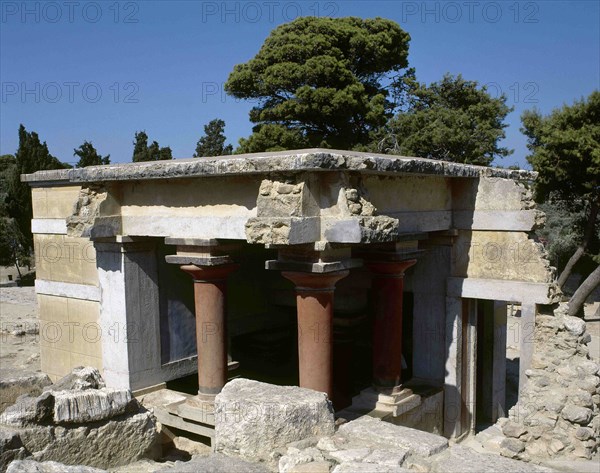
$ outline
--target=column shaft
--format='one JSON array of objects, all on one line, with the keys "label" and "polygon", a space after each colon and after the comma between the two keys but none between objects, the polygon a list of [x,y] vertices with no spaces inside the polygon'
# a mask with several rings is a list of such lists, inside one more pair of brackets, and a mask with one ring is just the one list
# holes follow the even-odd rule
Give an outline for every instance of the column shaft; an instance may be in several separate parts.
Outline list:
[{"label": "column shaft", "polygon": [[334,286],[337,281],[348,275],[349,271],[339,271],[330,273],[283,272],[282,275],[296,284],[298,324],[299,378],[299,386],[327,393],[330,399],[333,393],[332,352],[332,331]]},{"label": "column shaft", "polygon": [[373,383],[377,388],[390,389],[400,385],[402,362],[402,314],[404,271],[409,267],[415,264],[416,260],[395,262],[368,262],[367,265],[373,274],[373,298],[374,312],[373,335]]},{"label": "column shaft", "polygon": [[191,275],[194,279],[195,308],[196,320],[196,339],[197,343],[199,395],[213,396],[219,393],[227,381],[228,370],[227,349],[226,296],[227,286],[226,277],[238,267],[232,263],[225,265],[211,266],[184,265],[180,268]]}]

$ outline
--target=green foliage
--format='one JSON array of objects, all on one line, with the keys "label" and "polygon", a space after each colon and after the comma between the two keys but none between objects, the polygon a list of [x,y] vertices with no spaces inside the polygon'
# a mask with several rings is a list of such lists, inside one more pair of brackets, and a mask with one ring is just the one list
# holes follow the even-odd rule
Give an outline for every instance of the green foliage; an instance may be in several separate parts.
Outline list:
[{"label": "green foliage", "polygon": [[393,21],[382,19],[300,17],[273,30],[255,57],[246,63],[236,65],[225,85],[225,90],[236,98],[257,100],[258,104],[250,111],[250,120],[257,125],[249,138],[241,141],[237,152],[251,152],[312,146],[351,148],[360,143],[367,143],[371,132],[385,124],[394,109],[389,90],[394,88],[399,80],[401,69],[407,67],[409,35]]},{"label": "green foliage", "polygon": [[149,147],[148,144],[148,137],[145,131],[135,132],[134,149],[132,159],[133,162],[153,161],[168,160],[172,159],[172,152],[170,147],[160,147],[157,141],[153,141]]},{"label": "green foliage", "polygon": [[469,164],[490,165],[495,157],[505,157],[513,151],[499,146],[498,142],[505,137],[505,118],[512,109],[506,105],[506,97],[492,98],[485,87],[479,87],[477,82],[464,80],[461,75],[455,77],[447,74],[439,81],[429,85],[412,82],[408,91],[407,109],[399,113],[388,123],[386,127],[375,135],[375,140],[370,149],[382,152],[450,161]]},{"label": "green foliage", "polygon": [[16,166],[16,160],[14,155],[7,154],[0,156],[0,217],[8,215],[7,202],[11,177]]},{"label": "green foliage", "polygon": [[552,194],[545,202],[538,205],[539,210],[543,211],[546,215],[546,222],[544,226],[536,231],[541,240],[544,241],[547,250],[551,265],[556,267],[560,273],[573,253],[574,253],[582,238],[586,219],[587,211],[581,200],[574,202],[567,202],[556,198],[556,194]]},{"label": "green foliage", "polygon": [[29,260],[29,252],[27,247],[27,243],[14,218],[4,216],[0,216],[0,266],[15,266],[27,264]]},{"label": "green foliage", "polygon": [[574,201],[579,198],[593,200],[597,199],[600,180],[600,91],[594,91],[586,100],[582,99],[570,106],[566,105],[553,111],[550,115],[544,116],[537,110],[523,112],[522,119],[523,126],[521,130],[528,138],[528,149],[532,152],[527,158],[535,171],[540,172],[536,184],[536,197],[538,201],[543,201],[553,192],[566,201]]},{"label": "green foliage", "polygon": [[224,134],[225,122],[220,119],[214,119],[204,126],[204,136],[201,137],[197,143],[196,149],[194,157],[222,156],[232,154],[233,150],[232,145],[225,145],[226,138]]},{"label": "green foliage", "polygon": [[15,158],[15,164],[9,176],[7,204],[8,215],[15,219],[16,226],[23,236],[23,247],[27,250],[33,246],[33,239],[31,231],[32,205],[31,190],[28,184],[20,181],[20,175],[31,173],[41,170],[61,169],[67,167],[48,152],[47,144],[40,142],[38,134],[34,132],[27,132],[24,126],[20,124],[19,131],[19,146]]},{"label": "green foliage", "polygon": [[99,155],[94,147],[91,142],[85,141],[78,149],[74,149],[74,156],[78,156],[79,160],[75,167],[82,167],[100,165],[105,165],[110,164],[110,155],[104,156]]}]

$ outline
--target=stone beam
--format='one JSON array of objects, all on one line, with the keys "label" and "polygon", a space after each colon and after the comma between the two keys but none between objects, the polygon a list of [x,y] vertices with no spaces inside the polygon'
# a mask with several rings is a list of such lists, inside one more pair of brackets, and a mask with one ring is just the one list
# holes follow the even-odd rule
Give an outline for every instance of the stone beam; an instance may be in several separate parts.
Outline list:
[{"label": "stone beam", "polygon": [[477,299],[497,300],[511,302],[523,302],[541,304],[551,304],[557,302],[559,295],[558,288],[552,283],[537,283],[505,280],[449,277],[447,281],[447,295],[451,297],[457,297]]}]

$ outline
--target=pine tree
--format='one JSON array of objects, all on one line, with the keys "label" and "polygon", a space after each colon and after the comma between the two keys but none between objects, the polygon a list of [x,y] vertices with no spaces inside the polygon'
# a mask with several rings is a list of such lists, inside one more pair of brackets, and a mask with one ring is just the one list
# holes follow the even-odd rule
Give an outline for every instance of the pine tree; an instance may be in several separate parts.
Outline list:
[{"label": "pine tree", "polygon": [[164,160],[172,160],[172,152],[170,147],[160,147],[157,141],[153,141],[149,147],[148,144],[148,136],[145,131],[135,132],[134,149],[132,159],[133,162],[155,161]]},{"label": "pine tree", "polygon": [[34,132],[27,132],[22,123],[19,128],[19,145],[16,155],[16,162],[9,180],[9,185],[7,205],[9,216],[15,219],[17,226],[23,236],[23,244],[28,249],[33,246],[33,237],[31,232],[32,204],[31,189],[27,183],[21,182],[20,175],[31,173],[41,170],[61,169],[67,166],[50,154],[46,142],[41,143],[38,134]]},{"label": "pine tree", "polygon": [[231,155],[233,151],[232,145],[225,145],[226,138],[224,134],[225,122],[220,119],[214,119],[204,126],[204,136],[201,137],[197,143],[196,149],[194,157],[202,157]]},{"label": "pine tree", "polygon": [[82,167],[100,165],[105,165],[110,164],[110,155],[104,156],[99,155],[97,151],[91,142],[85,141],[78,149],[74,149],[74,156],[78,156],[79,160],[75,167]]}]

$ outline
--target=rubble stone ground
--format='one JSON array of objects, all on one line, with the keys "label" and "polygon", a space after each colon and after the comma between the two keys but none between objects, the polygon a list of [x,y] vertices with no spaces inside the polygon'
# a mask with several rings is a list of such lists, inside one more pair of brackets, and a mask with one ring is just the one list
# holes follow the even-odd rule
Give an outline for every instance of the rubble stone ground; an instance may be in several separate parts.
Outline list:
[{"label": "rubble stone ground", "polygon": [[[479,472],[484,464],[485,471],[531,471],[598,472],[600,460],[597,453],[591,460],[562,459],[558,442],[552,443],[552,434],[546,438],[549,448],[559,449],[555,459],[544,462],[542,466],[506,458],[506,454],[518,458],[526,453],[533,426],[520,426],[513,417],[511,421],[505,420],[461,444],[445,447],[430,456],[416,454],[410,446],[372,442],[367,436],[355,433],[365,426],[350,423],[343,425],[331,436],[304,439],[273,452],[277,470],[292,473],[361,472],[416,471],[425,472],[452,471]],[[37,310],[34,287],[1,287],[0,293],[0,399],[7,405],[0,405],[1,412],[19,395],[25,393],[36,399],[50,382],[41,374]],[[201,471],[214,472],[254,471],[259,472],[274,471],[265,463],[254,463],[238,458],[212,453],[210,447],[177,436],[163,451],[163,457],[158,461],[145,458],[126,465],[110,467],[106,470],[77,466],[67,469],[64,465],[50,461],[24,459],[12,463],[10,473],[70,471],[74,473],[88,473],[106,471],[117,473]],[[595,429],[594,419],[598,419],[598,413],[594,409],[597,393],[591,393],[592,408],[572,402],[574,398],[568,395],[566,404],[572,405],[565,413],[561,412],[560,419],[580,423],[588,420],[587,409],[591,411],[590,421],[566,436],[570,439],[579,437],[584,449],[594,439],[586,435],[585,429]],[[600,360],[600,320],[597,315],[599,303],[586,306],[587,333],[586,338],[589,358]],[[577,322],[553,328],[551,321],[541,319],[549,332],[544,336],[551,341],[559,331],[573,334],[578,332]],[[18,443],[17,438],[5,429],[0,429],[0,455]],[[518,344],[511,344],[509,327],[507,358],[518,360]],[[99,393],[98,399],[64,399],[65,403],[98,402],[101,409],[104,395]],[[575,343],[575,351],[585,352],[580,340],[574,342],[560,336],[562,343]],[[534,367],[530,377],[540,382],[535,370],[543,370],[544,360],[536,359],[540,367]],[[585,396],[578,398],[578,402],[585,404],[589,399]],[[426,444],[419,443],[419,451],[426,452]],[[583,387],[576,387],[584,392],[587,386],[584,375]],[[526,444],[522,449],[515,441]],[[379,424],[374,432],[382,431]],[[505,450],[505,456],[499,455],[501,450]],[[566,425],[561,421],[559,430]],[[358,419],[363,423],[372,421]]]}]

